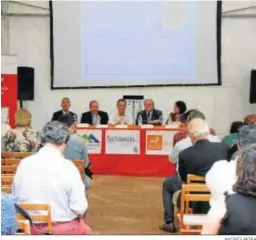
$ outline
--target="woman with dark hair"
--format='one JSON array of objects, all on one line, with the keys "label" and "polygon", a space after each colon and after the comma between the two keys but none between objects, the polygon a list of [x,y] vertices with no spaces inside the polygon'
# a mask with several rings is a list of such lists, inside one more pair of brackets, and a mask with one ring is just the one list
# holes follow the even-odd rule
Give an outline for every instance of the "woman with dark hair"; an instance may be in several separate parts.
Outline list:
[{"label": "woman with dark hair", "polygon": [[219,210],[215,209],[220,213],[215,213],[215,215],[211,215],[209,219],[203,228],[202,234],[210,234],[245,235],[255,235],[256,233],[256,166],[256,143],[253,143],[246,146],[241,150],[240,155],[237,161],[236,172],[237,180],[233,187],[234,194],[228,195],[226,197],[224,208],[220,206]]},{"label": "woman with dark hair", "polygon": [[238,133],[240,129],[243,125],[243,122],[239,121],[236,121],[232,122],[232,123],[230,127],[230,134],[224,137],[222,141],[224,143],[230,146],[230,147],[235,144],[239,141],[239,135]]},{"label": "woman with dark hair", "polygon": [[184,115],[187,109],[185,102],[181,101],[176,101],[174,105],[174,109],[173,109],[174,111],[170,113],[170,114],[166,122],[167,125],[172,123],[173,122],[179,122],[183,123],[185,122],[185,118]]}]

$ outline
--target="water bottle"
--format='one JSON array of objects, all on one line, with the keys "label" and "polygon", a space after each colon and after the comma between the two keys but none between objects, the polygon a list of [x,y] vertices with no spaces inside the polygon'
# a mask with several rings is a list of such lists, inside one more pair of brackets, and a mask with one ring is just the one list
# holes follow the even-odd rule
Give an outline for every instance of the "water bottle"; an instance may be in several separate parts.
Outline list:
[{"label": "water bottle", "polygon": [[138,125],[142,125],[143,122],[142,117],[143,116],[139,115],[138,120]]}]

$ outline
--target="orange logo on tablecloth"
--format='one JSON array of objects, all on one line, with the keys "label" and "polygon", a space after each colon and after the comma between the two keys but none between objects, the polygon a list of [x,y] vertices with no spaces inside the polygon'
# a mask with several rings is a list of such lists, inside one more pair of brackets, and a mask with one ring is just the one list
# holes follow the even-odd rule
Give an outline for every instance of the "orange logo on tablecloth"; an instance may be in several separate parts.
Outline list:
[{"label": "orange logo on tablecloth", "polygon": [[163,148],[163,136],[161,135],[147,135],[147,150],[162,150]]}]

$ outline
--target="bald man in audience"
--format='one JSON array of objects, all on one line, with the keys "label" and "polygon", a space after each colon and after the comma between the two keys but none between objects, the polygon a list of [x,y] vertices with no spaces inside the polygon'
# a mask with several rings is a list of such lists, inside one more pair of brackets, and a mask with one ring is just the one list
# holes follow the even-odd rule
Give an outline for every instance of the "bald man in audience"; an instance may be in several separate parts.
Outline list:
[{"label": "bald man in audience", "polygon": [[[159,227],[160,229],[167,232],[175,232],[176,228],[174,224],[174,211],[173,196],[176,191],[181,190],[182,184],[187,182],[187,175],[190,174],[201,176],[205,176],[208,171],[216,161],[222,160],[227,158],[228,146],[222,143],[213,143],[208,140],[209,131],[209,127],[205,120],[195,118],[189,122],[187,129],[188,133],[193,145],[182,151],[179,155],[179,159],[178,174],[175,176],[166,178],[163,183],[163,195],[164,217],[165,223]],[[177,204],[179,207],[180,201],[178,197]]]}]

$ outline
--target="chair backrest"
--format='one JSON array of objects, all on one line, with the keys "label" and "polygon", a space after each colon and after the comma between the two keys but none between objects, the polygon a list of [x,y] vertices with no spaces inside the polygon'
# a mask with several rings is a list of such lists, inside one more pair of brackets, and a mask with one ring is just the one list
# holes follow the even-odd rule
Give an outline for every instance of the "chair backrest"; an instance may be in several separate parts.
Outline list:
[{"label": "chair backrest", "polygon": [[[19,203],[19,206],[25,210],[26,211],[27,211],[31,218],[33,222],[43,223],[47,222],[48,226],[48,232],[51,233],[52,233],[52,229],[51,214],[51,209],[49,205],[45,204],[35,204],[23,203]],[[20,214],[16,214],[17,219],[20,220],[24,220],[25,218]],[[29,211],[40,211],[40,214],[34,214]],[[41,213],[41,211],[43,212],[45,213]]]},{"label": "chair backrest", "polygon": [[206,184],[184,184],[182,185],[181,196],[181,205],[180,212],[181,214],[185,214],[188,213],[188,207],[190,202],[209,202],[211,197],[209,190],[209,189]]},{"label": "chair backrest", "polygon": [[1,158],[20,158],[18,159],[23,158],[29,156],[33,154],[32,152],[2,152],[1,154]]},{"label": "chair backrest", "polygon": [[15,174],[17,169],[18,165],[2,165],[1,168],[1,173],[4,174]]},{"label": "chair backrest", "polygon": [[21,159],[8,158],[4,158],[2,159],[1,160],[1,173],[6,174],[15,174],[18,166],[21,160]]},{"label": "chair backrest", "polygon": [[10,174],[1,174],[1,182],[2,186],[12,186],[14,179],[14,175]]},{"label": "chair backrest", "polygon": [[205,178],[204,176],[200,176],[189,174],[188,173],[187,180],[187,184],[194,183],[205,183]]},{"label": "chair backrest", "polygon": [[77,159],[73,160],[74,165],[75,164],[79,171],[83,181],[85,180],[85,172],[84,161],[80,159]]},{"label": "chair backrest", "polygon": [[2,158],[1,161],[1,165],[15,165],[15,166],[19,165],[19,164],[21,160],[22,159],[12,158]]},{"label": "chair backrest", "polygon": [[25,221],[18,221],[18,229],[22,231],[20,234],[20,232],[15,234],[18,235],[31,235],[31,233],[30,224],[28,220],[23,220]]},{"label": "chair backrest", "polygon": [[7,194],[11,194],[12,192],[12,186],[1,186],[1,191],[7,193]]},{"label": "chair backrest", "polygon": [[[190,202],[209,202],[211,197],[209,190],[206,184],[183,184],[182,186],[181,195],[181,199],[180,218],[180,232],[184,232],[184,229],[186,232],[186,226],[184,225],[183,218],[184,215],[189,213],[189,206]],[[201,231],[195,231],[197,234]],[[191,233],[193,232],[189,231],[187,232],[193,234]]]}]

